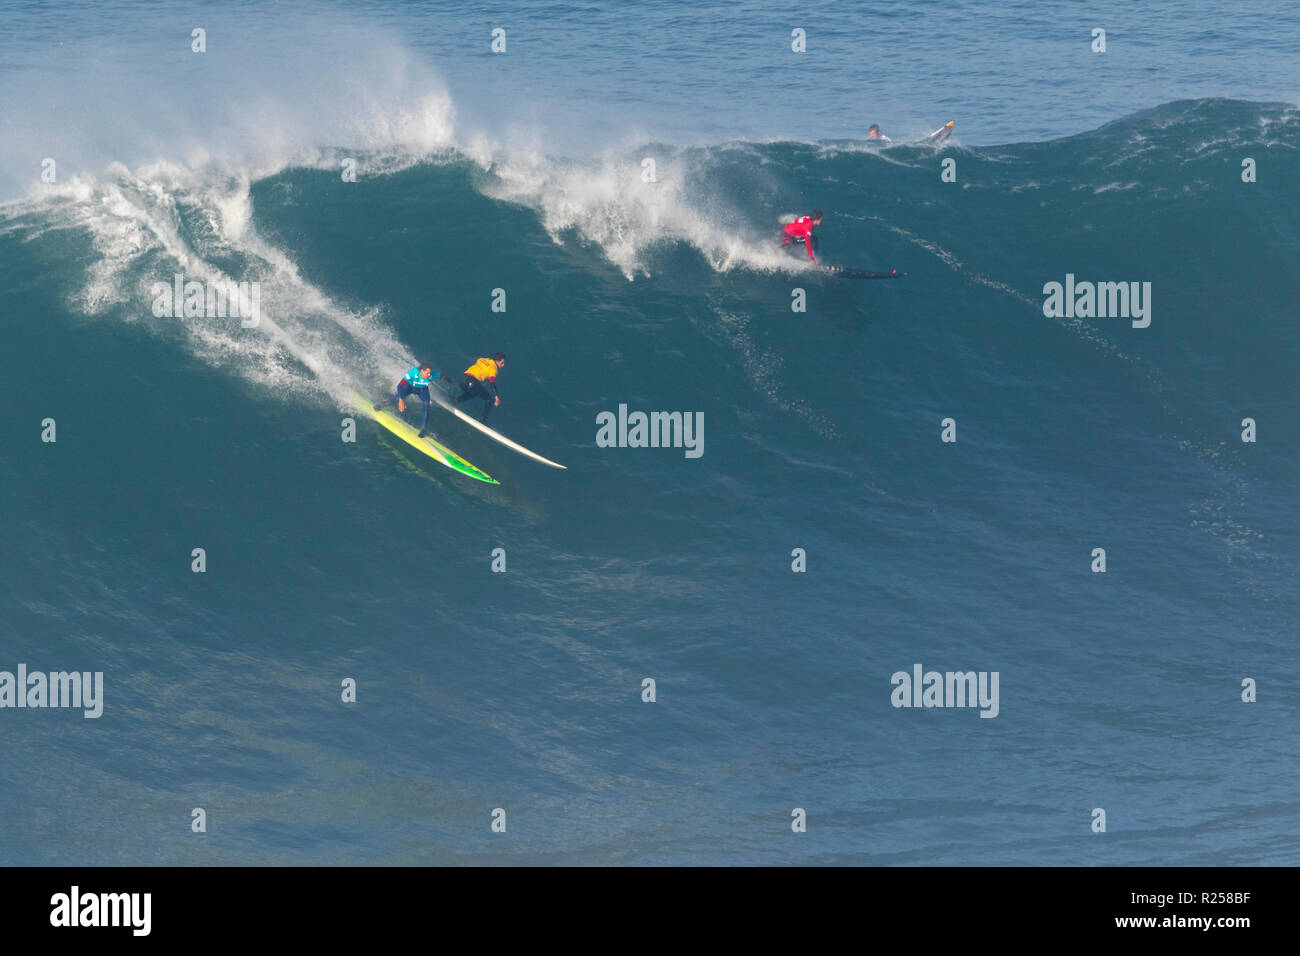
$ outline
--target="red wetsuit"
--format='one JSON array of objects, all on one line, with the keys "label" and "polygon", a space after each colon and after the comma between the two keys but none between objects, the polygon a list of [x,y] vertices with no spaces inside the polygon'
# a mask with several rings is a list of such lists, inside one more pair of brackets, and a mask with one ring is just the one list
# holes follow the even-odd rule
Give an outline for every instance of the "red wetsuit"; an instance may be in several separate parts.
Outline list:
[{"label": "red wetsuit", "polygon": [[812,241],[814,225],[810,216],[803,216],[788,224],[783,229],[787,237],[787,241],[802,240],[805,245],[810,261],[816,262],[814,251],[814,245]]}]

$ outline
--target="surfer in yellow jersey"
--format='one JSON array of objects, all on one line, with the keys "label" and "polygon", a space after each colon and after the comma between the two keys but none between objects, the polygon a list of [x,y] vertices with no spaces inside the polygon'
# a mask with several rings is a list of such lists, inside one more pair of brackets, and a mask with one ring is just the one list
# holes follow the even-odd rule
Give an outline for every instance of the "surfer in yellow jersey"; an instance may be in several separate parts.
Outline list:
[{"label": "surfer in yellow jersey", "polygon": [[500,404],[496,383],[497,375],[506,365],[506,354],[497,351],[492,358],[481,357],[470,367],[464,371],[465,376],[460,386],[462,392],[454,399],[457,404],[476,398],[481,398],[484,402],[484,409],[481,419],[485,423],[492,409]]}]

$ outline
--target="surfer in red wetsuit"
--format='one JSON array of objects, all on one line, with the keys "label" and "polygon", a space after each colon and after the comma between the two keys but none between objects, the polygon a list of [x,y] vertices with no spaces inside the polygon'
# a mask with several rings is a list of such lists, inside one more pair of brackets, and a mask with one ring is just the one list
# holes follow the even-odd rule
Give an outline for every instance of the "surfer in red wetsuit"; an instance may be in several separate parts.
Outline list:
[{"label": "surfer in red wetsuit", "polygon": [[822,210],[813,210],[809,215],[801,217],[785,225],[782,245],[787,246],[793,244],[804,244],[810,261],[816,263],[817,240],[812,231],[821,224],[823,215]]}]

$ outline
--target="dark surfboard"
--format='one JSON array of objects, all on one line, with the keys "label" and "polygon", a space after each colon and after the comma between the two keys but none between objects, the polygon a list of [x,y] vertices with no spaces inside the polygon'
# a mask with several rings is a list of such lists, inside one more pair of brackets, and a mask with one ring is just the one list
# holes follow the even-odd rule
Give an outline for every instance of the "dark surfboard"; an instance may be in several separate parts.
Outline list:
[{"label": "dark surfboard", "polygon": [[845,278],[868,279],[892,279],[904,276],[907,274],[896,270],[884,272],[847,268],[839,266],[822,266],[821,271],[827,274]]}]

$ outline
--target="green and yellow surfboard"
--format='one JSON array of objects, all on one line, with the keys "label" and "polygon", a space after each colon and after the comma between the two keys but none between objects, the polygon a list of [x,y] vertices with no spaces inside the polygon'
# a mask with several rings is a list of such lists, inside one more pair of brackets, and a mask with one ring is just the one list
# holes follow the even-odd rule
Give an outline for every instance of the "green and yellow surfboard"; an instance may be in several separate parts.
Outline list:
[{"label": "green and yellow surfboard", "polygon": [[372,403],[354,392],[351,397],[355,406],[367,413],[381,426],[424,454],[457,472],[490,484],[500,484],[496,480],[430,436],[421,438],[417,429],[386,409],[375,410]]}]

